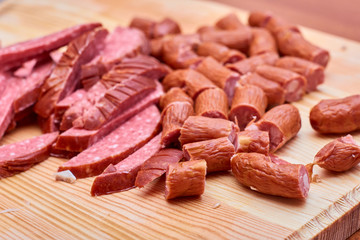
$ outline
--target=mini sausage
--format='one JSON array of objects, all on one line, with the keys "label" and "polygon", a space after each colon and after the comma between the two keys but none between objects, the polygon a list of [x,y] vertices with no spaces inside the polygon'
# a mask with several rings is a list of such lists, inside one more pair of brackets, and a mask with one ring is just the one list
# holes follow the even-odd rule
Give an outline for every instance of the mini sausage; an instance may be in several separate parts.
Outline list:
[{"label": "mini sausage", "polygon": [[166,93],[160,97],[159,105],[162,110],[162,112],[165,112],[168,106],[175,102],[186,102],[193,106],[193,101],[191,97],[186,94],[183,90],[177,87],[173,87],[175,88],[172,88]]},{"label": "mini sausage", "polygon": [[265,28],[274,34],[275,33],[279,30],[282,29],[288,29],[292,31],[300,33],[300,31],[297,26],[289,24],[287,21],[282,18],[278,16],[276,16],[269,12],[268,12],[255,11],[250,13],[248,21],[249,25],[255,27],[260,27]]},{"label": "mini sausage", "polygon": [[281,54],[286,55],[300,57],[318,64],[325,68],[330,58],[330,55],[328,51],[316,46],[304,39],[304,38],[300,33],[292,31],[288,29],[283,29],[276,32],[275,37],[277,42],[278,48]]},{"label": "mini sausage", "polygon": [[248,126],[245,130],[260,130],[269,132],[270,142],[270,151],[273,152],[280,148],[288,141],[294,137],[299,131],[301,127],[301,121],[300,114],[298,110],[295,106],[288,104],[284,104],[275,107],[265,113],[263,117],[258,121]]},{"label": "mini sausage", "polygon": [[224,30],[206,31],[202,31],[200,34],[200,39],[205,42],[214,42],[222,44],[230,48],[238,50],[242,52],[247,52],[251,40],[252,34],[250,28],[246,27],[242,29],[232,30]]},{"label": "mini sausage", "polygon": [[253,56],[238,62],[231,64],[227,64],[226,67],[231,70],[238,72],[241,76],[247,73],[254,72],[259,65],[267,64],[268,65],[274,65],[277,60],[279,57],[277,53],[264,53],[264,54]]},{"label": "mini sausage", "polygon": [[157,153],[150,158],[145,162],[144,162],[139,171],[136,177],[135,186],[141,188],[143,187],[157,178],[161,176],[165,173],[168,166],[172,163],[178,163],[183,157],[183,153],[181,150],[169,148],[165,148],[167,149],[162,149]]},{"label": "mini sausage", "polygon": [[289,70],[272,66],[265,65],[261,65],[256,68],[256,72],[261,76],[278,83],[284,88],[285,94],[285,100],[288,102],[292,102],[300,100],[305,94],[306,89],[307,85],[306,79],[302,76],[296,73]]},{"label": "mini sausage", "polygon": [[285,92],[282,86],[276,82],[271,81],[261,76],[256,73],[249,73],[244,75],[240,77],[239,83],[242,85],[251,84],[249,85],[254,85],[259,87],[263,90],[267,97],[268,103],[268,105],[273,106],[283,104],[285,101]]},{"label": "mini sausage", "polygon": [[202,195],[205,189],[206,164],[206,160],[196,160],[194,161],[190,161],[170,164],[167,169],[166,173],[165,190],[165,199],[169,200],[177,197],[190,196],[197,196]]},{"label": "mini sausage", "polygon": [[252,39],[250,45],[249,52],[249,56],[253,56],[258,55],[269,52],[277,53],[276,41],[269,31],[263,28],[253,28],[251,29],[252,33]]},{"label": "mini sausage", "polygon": [[203,56],[205,57],[210,56],[212,57],[223,64],[225,64],[237,62],[242,60],[246,58],[246,57],[243,53],[239,51],[234,49],[230,49],[227,47],[221,44],[213,42],[201,42],[196,48],[196,52],[199,56]]},{"label": "mini sausage", "polygon": [[219,171],[225,171],[230,170],[230,158],[234,155],[235,151],[234,145],[230,141],[228,137],[219,138],[202,141],[185,144],[183,147],[184,156],[187,160],[191,161],[196,160],[205,160],[207,164],[207,173]]},{"label": "mini sausage", "polygon": [[269,152],[270,141],[269,137],[269,133],[266,131],[253,130],[255,131],[242,131],[237,134],[237,139],[235,142],[235,147],[236,153],[247,152],[255,152],[264,154],[268,154]]},{"label": "mini sausage", "polygon": [[182,70],[176,70],[166,75],[162,81],[162,85],[164,89],[166,92],[175,87],[182,88],[185,86],[185,77],[186,71]]},{"label": "mini sausage", "polygon": [[228,30],[232,30],[241,29],[246,27],[239,19],[235,13],[231,13],[226,15],[220,19],[215,23],[215,26],[220,29]]},{"label": "mini sausage", "polygon": [[167,17],[161,21],[156,23],[153,30],[153,38],[159,38],[169,34],[177,34],[181,33],[181,30],[179,24],[172,19]]},{"label": "mini sausage", "polygon": [[314,163],[321,167],[331,171],[341,172],[346,171],[357,165],[360,161],[360,146],[356,144],[352,136],[349,134],[344,137],[338,138],[327,144],[316,154],[314,159]]},{"label": "mini sausage", "polygon": [[215,84],[202,74],[192,69],[187,69],[179,71],[184,71],[184,74],[181,75],[180,78],[183,78],[184,84],[184,90],[195,100],[199,94],[208,89],[214,88],[218,88]]},{"label": "mini sausage", "polygon": [[251,85],[247,85],[243,86],[239,86],[236,88],[234,97],[232,102],[231,109],[229,113],[229,119],[236,122],[241,130],[245,129],[248,123],[252,121],[257,121],[265,112],[267,105],[267,98],[263,90],[257,86]]},{"label": "mini sausage", "polygon": [[214,58],[210,57],[206,57],[196,68],[195,70],[201,73],[209,79],[219,87],[224,90],[228,97],[230,103],[233,96],[236,83],[239,79],[239,75],[236,73],[231,71],[215,60]]},{"label": "mini sausage", "polygon": [[272,162],[269,156],[257,153],[236,153],[231,160],[231,169],[236,179],[242,184],[252,189],[262,193],[279,196],[290,198],[305,199],[308,195],[310,184],[310,180],[305,166],[301,164],[276,164]]},{"label": "mini sausage", "polygon": [[322,100],[310,110],[310,122],[313,129],[321,133],[346,133],[354,131],[360,128],[360,95],[355,95],[347,97],[338,99],[332,99]]},{"label": "mini sausage", "polygon": [[180,130],[181,134],[179,140],[182,145],[188,143],[207,140],[211,139],[224,137],[228,137],[233,144],[236,139],[237,133],[240,131],[237,125],[230,121],[222,119],[216,118],[211,118],[199,116],[190,116],[185,122]]},{"label": "mini sausage", "polygon": [[188,117],[194,114],[193,106],[187,102],[174,102],[169,106],[163,114],[162,125],[163,129],[161,139],[161,144],[166,147],[171,146],[179,146],[179,140],[180,132],[181,128],[185,121]]},{"label": "mini sausage", "polygon": [[129,27],[134,28],[136,28],[140,30],[145,34],[147,38],[153,38],[154,32],[154,30],[156,22],[150,19],[149,19],[137,17],[133,18],[129,25]]},{"label": "mini sausage", "polygon": [[202,92],[197,98],[195,102],[195,113],[197,116],[201,116],[213,118],[220,118],[227,119],[228,105],[228,100],[226,94],[222,89],[218,88],[211,88],[213,89],[208,89]]},{"label": "mini sausage", "polygon": [[307,81],[307,87],[306,91],[309,92],[314,91],[316,90],[318,85],[322,84],[324,81],[325,76],[324,75],[324,68],[320,65],[307,60],[296,57],[286,56],[281,58],[276,61],[275,66],[287,69],[297,73],[305,77]]}]

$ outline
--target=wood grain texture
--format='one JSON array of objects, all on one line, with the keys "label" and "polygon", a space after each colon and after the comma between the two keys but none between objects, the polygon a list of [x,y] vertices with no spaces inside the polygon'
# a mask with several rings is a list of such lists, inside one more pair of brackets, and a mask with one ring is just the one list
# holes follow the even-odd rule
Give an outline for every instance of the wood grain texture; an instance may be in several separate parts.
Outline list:
[{"label": "wood grain texture", "polygon": [[[9,209],[17,210],[0,214],[0,238],[9,239],[116,239],[285,239],[307,239],[311,238],[324,239],[342,239],[351,235],[359,226],[360,178],[360,165],[346,173],[336,174],[316,168],[314,172],[320,175],[323,182],[312,184],[308,199],[304,201],[268,196],[252,191],[240,185],[229,172],[208,175],[204,195],[198,198],[185,198],[168,201],[164,200],[164,179],[160,179],[142,189],[134,189],[130,191],[99,197],[91,197],[89,193],[93,178],[82,179],[73,184],[54,181],[53,174],[64,160],[51,157],[28,171],[0,181],[0,212]],[[4,46],[16,42],[36,37],[59,30],[72,25],[90,21],[100,21],[111,30],[118,25],[127,25],[133,16],[141,16],[159,19],[168,15],[180,22],[184,32],[192,32],[200,25],[211,24],[223,15],[235,11],[244,22],[248,13],[219,4],[200,1],[165,1],[159,0],[123,1],[73,1],[67,0],[59,1],[35,0],[7,1],[0,4],[0,36]],[[332,58],[326,72],[326,84],[321,86],[319,91],[309,94],[301,101],[294,104],[300,109],[303,125],[298,135],[279,151],[279,155],[290,162],[307,164],[312,161],[315,154],[322,146],[338,136],[332,135],[320,135],[313,131],[308,121],[309,109],[321,99],[345,96],[349,94],[359,92],[360,68],[360,44],[341,38],[308,29],[302,27],[305,37],[331,51]],[[34,125],[24,126],[5,136],[1,144],[13,142],[40,134],[39,128]],[[360,142],[360,135],[358,131],[354,135],[355,140]]]}]

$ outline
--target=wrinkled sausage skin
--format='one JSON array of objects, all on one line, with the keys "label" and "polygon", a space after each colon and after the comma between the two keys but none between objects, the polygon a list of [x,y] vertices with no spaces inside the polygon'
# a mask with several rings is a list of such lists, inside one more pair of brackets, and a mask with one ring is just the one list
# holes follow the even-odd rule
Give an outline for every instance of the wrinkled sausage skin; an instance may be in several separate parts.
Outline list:
[{"label": "wrinkled sausage skin", "polygon": [[206,56],[210,56],[212,57],[218,61],[224,64],[237,62],[242,60],[246,58],[246,55],[245,55],[241,52],[234,49],[230,49],[227,47],[221,44],[213,42],[201,42],[196,48],[196,53],[201,56],[208,57]]},{"label": "wrinkled sausage skin", "polygon": [[212,139],[224,137],[228,137],[233,144],[236,139],[237,133],[239,130],[238,126],[234,123],[230,121],[222,119],[216,118],[211,118],[199,116],[190,116],[185,122],[181,130],[181,134],[179,138],[181,145],[188,143],[207,140]]},{"label": "wrinkled sausage skin", "polygon": [[236,122],[241,130],[245,129],[245,128],[249,122],[258,120],[265,112],[267,105],[267,98],[263,90],[257,86],[251,85],[247,85],[243,86],[239,86],[236,88],[234,97],[232,103],[231,109],[229,113],[229,119]]},{"label": "wrinkled sausage skin", "polygon": [[277,164],[272,162],[269,156],[257,153],[239,153],[234,155],[231,160],[231,169],[236,179],[242,184],[258,191],[262,193],[279,196],[290,198],[295,198],[302,199],[307,197],[309,192],[310,184],[308,173],[304,165],[300,164]]},{"label": "wrinkled sausage skin", "polygon": [[268,30],[261,28],[253,28],[251,29],[253,36],[253,37],[250,44],[249,52],[249,56],[253,56],[258,55],[269,52],[277,53],[277,50],[276,43],[274,38]]},{"label": "wrinkled sausage skin", "polygon": [[172,88],[166,93],[160,97],[159,105],[163,112],[165,112],[168,106],[175,102],[186,102],[193,106],[193,101],[191,97],[186,94],[183,90],[177,87],[173,87],[175,88]]},{"label": "wrinkled sausage skin", "polygon": [[168,167],[166,172],[165,191],[165,199],[169,200],[177,197],[188,196],[195,196],[202,195],[205,189],[206,164],[206,160],[193,160],[195,161],[190,161],[171,164]]},{"label": "wrinkled sausage skin", "polygon": [[351,135],[347,135],[347,136],[336,139],[327,144],[316,154],[314,159],[314,163],[321,167],[331,171],[341,172],[346,171],[357,165],[360,161],[360,146],[356,144],[356,143]]},{"label": "wrinkled sausage skin", "polygon": [[228,105],[228,101],[226,93],[221,89],[219,88],[215,88],[211,89],[208,89],[202,92],[197,98],[195,102],[195,111],[196,115],[201,116],[215,118],[220,118],[227,119]]},{"label": "wrinkled sausage skin", "polygon": [[207,163],[207,172],[225,171],[230,170],[230,160],[235,152],[234,145],[230,141],[228,137],[219,138],[186,144],[183,146],[183,150],[185,158],[191,161],[204,159]]},{"label": "wrinkled sausage skin", "polygon": [[322,100],[310,110],[310,122],[313,129],[321,133],[346,133],[354,131],[360,128],[360,95],[355,95],[347,97],[338,99],[332,99]]},{"label": "wrinkled sausage skin", "polygon": [[269,132],[270,140],[270,152],[273,152],[280,148],[288,141],[296,135],[299,131],[301,127],[301,120],[299,110],[295,106],[288,104],[284,104],[275,107],[265,113],[263,117],[257,122],[249,125],[245,130],[260,130]]},{"label": "wrinkled sausage skin", "polygon": [[235,143],[235,150],[237,153],[246,152],[255,152],[264,154],[268,154],[269,152],[270,144],[269,133],[265,131],[253,130],[251,131],[242,131],[237,134],[237,140]]}]

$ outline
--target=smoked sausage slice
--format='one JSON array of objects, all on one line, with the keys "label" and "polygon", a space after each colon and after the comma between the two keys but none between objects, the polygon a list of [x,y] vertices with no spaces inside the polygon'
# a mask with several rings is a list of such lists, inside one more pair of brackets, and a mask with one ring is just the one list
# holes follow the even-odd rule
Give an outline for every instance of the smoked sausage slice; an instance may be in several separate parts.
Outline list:
[{"label": "smoked sausage slice", "polygon": [[276,82],[267,79],[263,77],[256,73],[249,73],[242,76],[238,82],[242,85],[250,84],[248,85],[254,85],[259,87],[263,90],[267,97],[268,103],[271,106],[283,104],[285,101],[285,93],[284,89],[281,85]]},{"label": "smoked sausage slice", "polygon": [[231,160],[231,169],[236,179],[242,184],[252,189],[262,193],[279,196],[290,198],[294,198],[303,199],[307,197],[309,192],[310,184],[308,173],[304,165],[300,164],[276,164],[272,162],[269,156],[257,153],[237,153]]},{"label": "smoked sausage slice", "polygon": [[115,192],[124,191],[128,190],[135,187],[136,176],[142,165],[154,155],[161,149],[160,138],[160,134],[152,139],[142,147],[138,150],[126,158],[122,161],[115,165],[111,164],[106,168],[102,174],[96,177],[92,185],[91,190],[91,196],[97,196],[105,194],[110,194]]},{"label": "smoked sausage slice", "polygon": [[183,153],[181,150],[169,148],[165,148],[167,149],[162,149],[157,153],[143,163],[136,177],[135,186],[141,188],[164,174],[169,164],[179,162],[183,157]]},{"label": "smoked sausage slice", "polygon": [[213,118],[220,118],[227,119],[228,105],[228,99],[226,94],[222,89],[218,88],[211,88],[213,89],[208,89],[199,94],[200,95],[196,98],[195,105],[195,112],[197,116],[201,116]]},{"label": "smoked sausage slice", "polygon": [[247,85],[241,86],[236,87],[235,94],[232,102],[231,109],[229,113],[229,119],[237,123],[240,129],[240,130],[244,130],[248,123],[252,121],[257,121],[265,112],[267,105],[267,97],[262,89],[254,85]]},{"label": "smoked sausage slice", "polygon": [[311,109],[310,114],[310,122],[313,129],[321,133],[346,133],[354,131],[360,128],[360,95],[353,95],[344,98],[336,99],[332,99],[322,100]]},{"label": "smoked sausage slice", "polygon": [[344,137],[338,138],[325,145],[315,156],[314,160],[314,164],[331,171],[341,172],[346,171],[357,165],[360,161],[360,146],[356,144],[352,136],[349,134]]},{"label": "smoked sausage slice", "polygon": [[185,158],[190,161],[197,160],[205,160],[207,164],[207,173],[219,171],[225,171],[230,170],[230,158],[234,155],[235,151],[234,145],[230,141],[228,137],[219,138],[202,141],[190,143],[183,145],[183,150]]},{"label": "smoked sausage slice", "polygon": [[256,68],[256,72],[263,77],[278,83],[284,88],[285,92],[285,100],[288,102],[292,102],[300,100],[305,94],[306,89],[307,85],[306,79],[302,76],[296,73],[289,70],[272,66],[265,65],[261,65]]},{"label": "smoked sausage slice", "polygon": [[216,118],[211,118],[199,116],[191,116],[185,121],[181,130],[181,134],[179,138],[181,145],[188,143],[207,140],[211,139],[224,137],[228,137],[233,144],[236,138],[237,132],[239,132],[237,125],[230,121],[222,119]]},{"label": "smoked sausage slice", "polygon": [[288,104],[284,104],[275,107],[265,113],[263,117],[257,122],[247,126],[245,130],[260,130],[269,132],[270,142],[270,151],[273,152],[280,148],[288,141],[296,135],[299,131],[301,127],[301,120],[300,115],[298,110],[295,106]]},{"label": "smoked sausage slice", "polygon": [[190,196],[197,196],[202,195],[205,189],[206,164],[206,160],[193,160],[195,161],[190,161],[170,164],[167,169],[166,173],[165,190],[165,199],[169,200],[177,197]]},{"label": "smoked sausage slice", "polygon": [[307,81],[307,87],[306,91],[309,92],[314,91],[316,90],[318,85],[322,84],[324,81],[325,76],[324,75],[324,68],[320,65],[307,60],[296,57],[286,56],[277,60],[275,66],[287,69],[297,73],[305,77]]}]

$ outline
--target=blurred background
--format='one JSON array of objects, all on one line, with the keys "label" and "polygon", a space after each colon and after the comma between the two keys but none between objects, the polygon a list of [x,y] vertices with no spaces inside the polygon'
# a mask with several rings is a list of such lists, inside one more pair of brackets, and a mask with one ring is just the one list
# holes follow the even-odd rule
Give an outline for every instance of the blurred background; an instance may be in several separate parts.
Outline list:
[{"label": "blurred background", "polygon": [[246,10],[269,10],[281,16],[292,23],[298,24],[347,38],[358,41],[360,41],[360,0],[250,0],[246,1],[242,0],[211,0],[209,1],[217,2],[240,8]]}]

